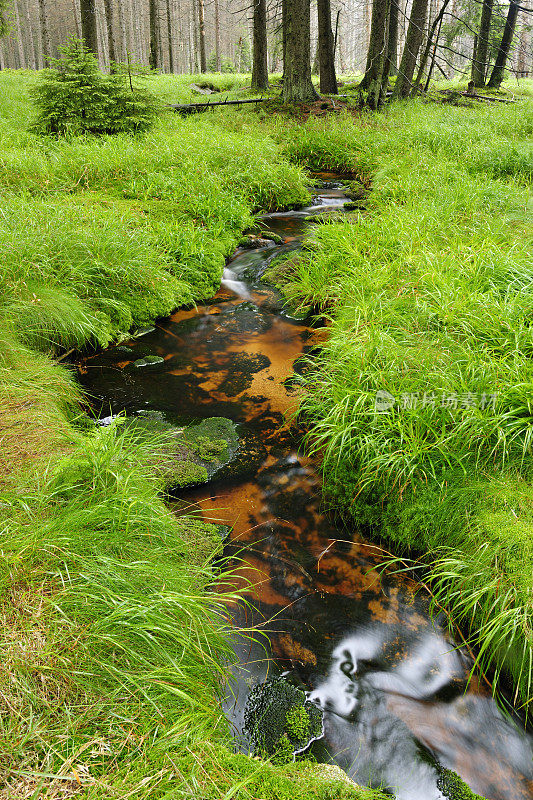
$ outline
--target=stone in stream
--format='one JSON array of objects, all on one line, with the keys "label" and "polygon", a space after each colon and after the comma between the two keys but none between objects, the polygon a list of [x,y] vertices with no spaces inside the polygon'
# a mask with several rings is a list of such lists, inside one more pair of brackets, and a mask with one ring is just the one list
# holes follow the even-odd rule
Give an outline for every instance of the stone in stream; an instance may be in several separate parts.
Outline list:
[{"label": "stone in stream", "polygon": [[132,366],[137,369],[142,368],[149,367],[153,367],[164,363],[164,359],[162,357],[154,355],[148,355],[134,361]]},{"label": "stone in stream", "polygon": [[245,732],[249,738],[254,754],[264,757],[272,757],[276,760],[285,762],[294,760],[295,756],[304,752],[315,741],[323,736],[322,711],[307,699],[306,694],[281,676],[257,685],[250,691],[244,712]]},{"label": "stone in stream", "polygon": [[157,412],[146,412],[142,415],[127,418],[126,425],[146,438],[150,436],[154,439],[154,468],[161,478],[165,491],[172,493],[184,488],[202,485],[211,481],[244,476],[256,471],[267,455],[263,444],[246,429],[223,417],[210,417],[186,426],[178,426],[167,421],[163,415]]}]

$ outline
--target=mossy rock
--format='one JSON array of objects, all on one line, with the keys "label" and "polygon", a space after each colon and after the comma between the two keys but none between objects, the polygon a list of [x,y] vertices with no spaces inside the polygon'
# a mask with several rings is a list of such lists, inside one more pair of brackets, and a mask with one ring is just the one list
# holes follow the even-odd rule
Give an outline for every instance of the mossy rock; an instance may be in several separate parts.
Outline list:
[{"label": "mossy rock", "polygon": [[463,780],[456,773],[451,770],[439,767],[439,776],[437,782],[437,786],[444,796],[451,800],[485,800],[487,799],[473,792]]},{"label": "mossy rock", "polygon": [[210,417],[188,427],[184,432],[184,441],[189,450],[206,469],[208,478],[212,478],[220,469],[231,461],[238,449],[239,441],[239,436],[236,429],[236,424],[224,417]]},{"label": "mossy rock", "polygon": [[265,757],[270,757],[282,763],[286,763],[305,751],[311,743],[323,735],[322,711],[307,699],[305,693],[293,685],[283,677],[277,677],[258,685],[251,690],[246,705],[244,715],[244,729],[249,738],[254,754]]},{"label": "mossy rock", "polygon": [[127,419],[125,423],[141,435],[154,437],[154,468],[161,478],[165,491],[173,492],[179,489],[201,485],[215,479],[222,480],[254,474],[266,457],[266,449],[259,439],[246,429],[223,417],[212,417],[201,420],[186,427],[171,424],[160,412],[146,412],[141,415]]}]

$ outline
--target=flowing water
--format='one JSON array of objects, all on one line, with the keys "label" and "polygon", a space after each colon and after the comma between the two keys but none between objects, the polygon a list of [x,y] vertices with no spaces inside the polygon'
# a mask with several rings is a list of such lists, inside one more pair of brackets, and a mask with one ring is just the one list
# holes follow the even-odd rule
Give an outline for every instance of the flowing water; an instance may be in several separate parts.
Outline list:
[{"label": "flowing water", "polygon": [[[483,679],[466,682],[472,657],[448,637],[443,619],[431,618],[427,594],[415,582],[378,569],[382,552],[356,532],[341,527],[326,513],[316,466],[300,452],[298,433],[286,423],[286,416],[298,403],[292,377],[300,359],[319,346],[328,333],[288,314],[279,295],[260,279],[274,256],[296,249],[312,215],[341,208],[347,198],[337,176],[324,174],[312,207],[264,216],[258,226],[281,235],[285,243],[252,250],[238,250],[224,272],[221,289],[213,299],[194,309],[183,309],[131,341],[85,360],[80,370],[84,385],[100,404],[102,417],[124,411],[130,415],[156,414],[178,424],[220,415],[239,423],[252,474],[179,492],[189,508],[232,529],[226,553],[239,555],[237,574],[242,578],[250,605],[235,608],[235,625],[255,629],[259,636],[238,638],[235,643],[238,659],[233,690],[224,704],[241,747],[243,707],[251,685],[284,670],[323,708],[325,736],[316,755],[336,762],[360,784],[383,786],[400,800],[438,800],[436,761],[457,771],[475,791],[492,800],[522,800],[533,797],[532,739],[500,714]],[[132,369],[133,362],[150,355],[164,359],[146,369]]]}]

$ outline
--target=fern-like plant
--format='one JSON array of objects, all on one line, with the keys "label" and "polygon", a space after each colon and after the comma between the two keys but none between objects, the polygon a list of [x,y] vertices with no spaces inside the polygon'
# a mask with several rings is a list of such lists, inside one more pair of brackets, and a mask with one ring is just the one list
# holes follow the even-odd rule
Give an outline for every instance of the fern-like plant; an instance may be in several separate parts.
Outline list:
[{"label": "fern-like plant", "polygon": [[51,68],[45,71],[44,78],[33,91],[33,97],[39,110],[39,115],[33,126],[34,131],[43,134],[68,135],[91,134],[109,134],[144,131],[150,127],[157,109],[157,99],[144,89],[134,85],[130,74],[119,71],[110,75],[103,74],[99,69],[97,60],[80,39],[70,39],[66,46],[60,49],[60,58],[50,60]]}]

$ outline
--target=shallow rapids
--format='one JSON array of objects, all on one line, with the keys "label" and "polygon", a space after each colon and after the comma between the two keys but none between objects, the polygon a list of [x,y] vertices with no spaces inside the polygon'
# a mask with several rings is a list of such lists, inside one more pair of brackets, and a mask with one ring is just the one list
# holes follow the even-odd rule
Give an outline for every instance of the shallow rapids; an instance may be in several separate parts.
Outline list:
[{"label": "shallow rapids", "polygon": [[[249,604],[235,609],[235,625],[257,630],[256,640],[244,636],[235,642],[239,665],[224,706],[241,748],[247,749],[242,734],[242,711],[251,685],[283,670],[324,709],[325,738],[314,746],[317,757],[336,762],[361,785],[382,786],[400,800],[438,800],[443,796],[437,785],[436,761],[460,774],[472,789],[490,800],[526,800],[533,797],[532,739],[498,711],[485,680],[467,680],[472,656],[448,637],[444,619],[430,618],[428,595],[412,580],[376,570],[383,558],[380,549],[352,530],[340,528],[325,511],[316,465],[301,454],[299,434],[284,421],[298,403],[293,377],[302,367],[299,359],[319,347],[327,332],[289,314],[278,294],[261,278],[274,257],[296,249],[312,215],[340,209],[347,200],[341,180],[325,173],[312,205],[300,210],[267,215],[258,220],[258,228],[279,234],[285,242],[254,250],[238,250],[225,270],[221,289],[213,299],[194,309],[181,309],[142,336],[87,359],[82,366],[82,383],[100,402],[102,418],[123,411],[130,415],[157,414],[177,424],[220,415],[242,425],[262,463],[252,476],[181,491],[179,496],[206,518],[232,528],[226,554],[238,556],[236,571],[246,589]],[[146,369],[132,369],[133,363],[150,355],[164,359]]]}]

